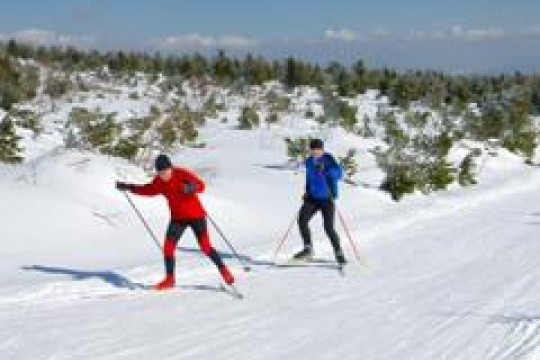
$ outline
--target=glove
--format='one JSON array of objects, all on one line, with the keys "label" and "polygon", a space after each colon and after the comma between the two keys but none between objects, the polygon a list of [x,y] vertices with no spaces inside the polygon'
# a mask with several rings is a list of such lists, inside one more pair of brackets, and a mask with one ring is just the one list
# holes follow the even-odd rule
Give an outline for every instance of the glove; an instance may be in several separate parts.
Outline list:
[{"label": "glove", "polygon": [[304,202],[308,202],[310,200],[310,196],[306,193],[305,192],[302,196],[303,203]]},{"label": "glove", "polygon": [[324,164],[322,163],[316,163],[315,167],[317,171],[322,172],[324,171]]},{"label": "glove", "polygon": [[116,189],[120,191],[122,191],[131,190],[132,186],[131,184],[126,183],[118,181],[117,181],[115,185]]},{"label": "glove", "polygon": [[183,189],[182,189],[184,194],[188,195],[192,195],[194,194],[196,189],[194,184],[191,182],[187,182],[183,184]]}]

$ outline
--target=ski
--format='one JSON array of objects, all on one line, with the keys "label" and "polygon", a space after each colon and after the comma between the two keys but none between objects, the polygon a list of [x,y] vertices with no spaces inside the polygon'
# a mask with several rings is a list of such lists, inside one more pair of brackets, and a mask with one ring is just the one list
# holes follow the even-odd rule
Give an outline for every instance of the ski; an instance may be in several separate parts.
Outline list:
[{"label": "ski", "polygon": [[338,271],[341,276],[344,277],[345,275],[345,264],[339,264],[338,262],[337,267]]},{"label": "ski", "polygon": [[225,293],[232,296],[232,297],[237,299],[240,300],[244,299],[244,295],[239,291],[237,287],[232,284],[222,284],[224,283],[220,284],[220,289]]},{"label": "ski", "polygon": [[306,259],[298,259],[292,258],[282,262],[274,262],[274,266],[281,268],[307,267],[314,267],[329,268],[338,270],[339,274],[343,276],[345,275],[344,264],[340,264],[335,261],[331,260],[318,258]]},{"label": "ski", "polygon": [[239,291],[237,287],[232,284],[218,283],[220,284],[215,286],[199,285],[176,285],[173,287],[167,289],[159,290],[155,289],[152,285],[141,285],[137,288],[140,290],[145,290],[151,292],[163,293],[174,292],[185,290],[212,290],[217,292],[221,292],[232,297],[240,300],[244,298],[244,295]]}]

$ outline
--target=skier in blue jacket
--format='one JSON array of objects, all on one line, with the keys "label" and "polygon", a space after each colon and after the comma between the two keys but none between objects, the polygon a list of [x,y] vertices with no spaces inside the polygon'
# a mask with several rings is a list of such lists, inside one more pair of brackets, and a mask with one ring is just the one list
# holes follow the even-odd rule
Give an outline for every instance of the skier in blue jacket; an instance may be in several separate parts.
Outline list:
[{"label": "skier in blue jacket", "polygon": [[304,248],[294,256],[295,259],[310,260],[313,256],[313,249],[310,230],[308,224],[314,215],[319,211],[321,211],[323,218],[324,229],[331,242],[337,262],[342,265],[346,263],[341,247],[339,237],[334,227],[335,211],[335,206],[334,202],[338,194],[338,181],[341,180],[343,173],[342,169],[333,156],[324,151],[324,144],[322,140],[318,139],[312,139],[309,144],[311,156],[307,158],[305,162],[306,174],[306,189],[303,198],[303,204],[299,212],[298,223],[300,231],[304,244]]}]

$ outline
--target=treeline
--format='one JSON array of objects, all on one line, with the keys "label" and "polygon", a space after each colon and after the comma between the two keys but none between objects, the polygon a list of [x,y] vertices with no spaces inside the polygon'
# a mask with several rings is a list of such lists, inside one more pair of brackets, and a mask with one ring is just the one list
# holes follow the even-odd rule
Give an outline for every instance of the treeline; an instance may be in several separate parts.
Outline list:
[{"label": "treeline", "polygon": [[134,72],[139,71],[151,74],[161,73],[167,76],[181,76],[187,78],[209,78],[223,85],[232,84],[259,85],[267,81],[276,80],[280,81],[290,88],[303,85],[336,90],[338,95],[350,97],[364,92],[368,89],[378,89],[382,95],[388,96],[391,104],[405,108],[412,102],[418,101],[434,108],[439,108],[448,105],[463,109],[471,102],[477,103],[481,109],[491,104],[494,97],[504,97],[507,93],[517,91],[527,94],[534,115],[540,113],[540,76],[519,73],[490,76],[471,75],[467,76],[446,74],[438,71],[422,70],[399,72],[391,68],[376,69],[368,68],[363,61],[359,60],[351,66],[345,66],[337,62],[324,66],[293,58],[281,60],[271,60],[249,54],[242,58],[228,57],[223,50],[212,57],[205,57],[197,53],[189,55],[166,55],[159,53],[151,54],[139,52],[83,50],[72,47],[49,47],[26,45],[13,40],[0,45],[0,76],[3,76],[1,67],[5,67],[5,57],[29,59],[35,59],[44,64],[66,71],[96,70],[106,66],[112,72]]}]

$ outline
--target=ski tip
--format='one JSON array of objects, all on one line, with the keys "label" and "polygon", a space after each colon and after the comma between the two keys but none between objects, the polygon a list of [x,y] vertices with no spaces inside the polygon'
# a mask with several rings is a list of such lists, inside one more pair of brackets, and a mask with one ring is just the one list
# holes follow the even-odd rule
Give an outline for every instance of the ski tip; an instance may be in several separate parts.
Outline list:
[{"label": "ski tip", "polygon": [[220,288],[224,293],[228,294],[234,298],[239,300],[243,300],[244,299],[244,295],[232,284],[221,284]]}]

